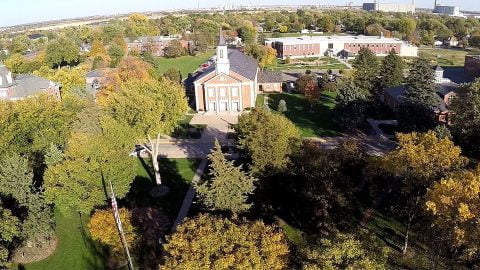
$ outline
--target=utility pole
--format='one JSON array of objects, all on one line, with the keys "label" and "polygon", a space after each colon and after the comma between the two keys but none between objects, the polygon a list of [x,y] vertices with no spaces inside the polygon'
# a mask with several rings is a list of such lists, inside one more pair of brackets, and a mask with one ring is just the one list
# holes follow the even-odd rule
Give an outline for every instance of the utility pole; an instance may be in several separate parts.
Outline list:
[{"label": "utility pole", "polygon": [[115,220],[120,236],[121,240],[126,256],[128,262],[128,266],[129,270],[134,270],[132,260],[129,252],[128,245],[126,241],[118,209],[118,207],[113,188],[111,181],[109,179],[109,183],[111,192],[111,205]]}]

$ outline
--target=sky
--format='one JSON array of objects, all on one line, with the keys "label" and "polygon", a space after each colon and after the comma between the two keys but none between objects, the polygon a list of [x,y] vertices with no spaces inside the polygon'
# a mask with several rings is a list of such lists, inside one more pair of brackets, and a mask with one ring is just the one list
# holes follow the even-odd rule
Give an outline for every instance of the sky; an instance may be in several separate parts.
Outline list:
[{"label": "sky", "polygon": [[[339,5],[348,2],[353,2],[354,5],[361,5],[362,2],[373,2],[373,0],[182,0],[178,1],[160,0],[0,0],[0,10],[2,10],[0,17],[0,26],[6,26],[50,20],[62,19],[98,15],[107,15],[132,12],[168,10],[180,8],[196,8],[199,4],[201,8],[214,7],[221,5],[233,3],[237,5],[246,4],[259,5],[317,4],[328,5],[332,4]],[[480,11],[480,0],[440,0],[439,3],[447,5],[457,5],[464,10],[473,10]],[[416,0],[417,7],[433,7],[434,0]],[[380,0],[380,2],[408,2],[412,0]]]}]

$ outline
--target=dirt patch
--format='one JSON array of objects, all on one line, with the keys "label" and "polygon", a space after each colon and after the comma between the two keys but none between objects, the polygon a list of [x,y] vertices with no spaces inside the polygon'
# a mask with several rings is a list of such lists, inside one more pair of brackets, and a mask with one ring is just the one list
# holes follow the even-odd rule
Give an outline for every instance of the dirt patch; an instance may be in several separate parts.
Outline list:
[{"label": "dirt patch", "polygon": [[57,238],[54,236],[49,239],[34,244],[28,241],[21,247],[17,248],[12,258],[13,262],[21,264],[27,264],[37,262],[45,259],[54,253],[56,249],[58,242]]}]

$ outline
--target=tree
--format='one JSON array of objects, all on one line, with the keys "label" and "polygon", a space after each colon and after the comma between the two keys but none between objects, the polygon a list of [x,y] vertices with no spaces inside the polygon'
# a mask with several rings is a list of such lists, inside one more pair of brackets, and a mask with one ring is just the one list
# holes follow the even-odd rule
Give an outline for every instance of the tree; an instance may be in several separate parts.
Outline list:
[{"label": "tree", "polygon": [[142,14],[135,13],[129,16],[129,18],[125,21],[126,29],[126,36],[133,40],[141,36],[155,36],[159,34],[159,30],[157,26],[153,22],[153,21],[148,19],[148,17]]},{"label": "tree", "polygon": [[252,161],[251,168],[253,173],[257,175],[269,175],[286,168],[290,162],[289,156],[296,151],[300,144],[300,136],[299,132],[293,123],[282,115],[274,114],[261,109],[254,109],[251,113],[240,116],[238,124],[235,128],[238,135],[238,139],[237,144]]},{"label": "tree", "polygon": [[282,113],[286,113],[284,112],[288,111],[286,103],[286,101],[282,99],[281,101],[280,99],[278,106],[277,111]]},{"label": "tree", "polygon": [[427,191],[425,206],[426,210],[433,218],[435,226],[439,227],[447,241],[447,245],[460,251],[464,259],[469,260],[473,260],[477,259],[480,252],[480,246],[478,242],[480,231],[478,224],[480,220],[480,166],[476,170],[470,171],[459,171],[444,179],[434,184],[432,188]]},{"label": "tree", "polygon": [[182,77],[181,73],[178,69],[174,68],[170,68],[162,75],[166,78],[172,81],[172,82],[176,82],[181,83],[182,81]]},{"label": "tree", "polygon": [[182,43],[178,40],[172,40],[168,46],[166,48],[165,46],[164,53],[165,57],[170,58],[174,58],[185,55],[186,54],[186,50],[182,45]]},{"label": "tree", "polygon": [[451,110],[454,112],[451,117],[452,127],[452,131],[467,153],[477,156],[480,154],[480,135],[478,131],[480,128],[480,113],[477,109],[480,105],[480,79],[476,79],[475,81],[467,85],[462,85],[457,92],[457,97],[452,99],[451,106]]},{"label": "tree", "polygon": [[380,68],[376,55],[369,49],[363,46],[358,53],[352,65],[354,67],[354,71],[353,76],[354,82],[359,88],[367,90],[374,95],[376,87],[375,83],[379,74]]},{"label": "tree", "polygon": [[359,269],[372,270],[377,270],[386,269],[388,250],[384,248],[380,250],[373,248],[365,247],[365,244],[360,241],[350,234],[345,234],[339,233],[331,239],[323,239],[315,243],[301,249],[300,253],[301,255],[301,269],[308,270],[314,269],[349,270]]},{"label": "tree", "polygon": [[241,37],[243,42],[246,44],[252,44],[256,43],[257,34],[257,30],[256,29],[250,21],[245,21],[238,31],[239,36]]},{"label": "tree", "polygon": [[51,145],[49,149],[46,152],[44,159],[45,159],[45,163],[47,166],[54,165],[62,161],[64,157],[64,154],[62,150],[57,147],[54,143],[51,143]]},{"label": "tree", "polygon": [[0,102],[0,135],[0,147],[0,153],[14,152],[27,155],[34,160],[41,157],[46,150],[50,148],[52,142],[57,145],[65,145],[69,134],[69,126],[74,119],[75,111],[69,111],[64,103],[49,95],[38,95],[14,102]]},{"label": "tree", "polygon": [[297,87],[297,91],[300,93],[305,94],[305,90],[307,86],[308,85],[313,83],[314,85],[316,82],[316,80],[313,75],[309,74],[304,74],[296,81]]},{"label": "tree", "polygon": [[317,24],[321,31],[326,32],[333,32],[335,29],[335,22],[333,17],[331,16],[322,16],[322,17],[318,19]]},{"label": "tree", "polygon": [[28,37],[24,35],[19,35],[14,37],[13,36],[11,43],[9,47],[9,50],[12,54],[13,53],[25,54],[30,47],[31,45],[31,43]]},{"label": "tree", "polygon": [[360,88],[352,81],[346,81],[341,83],[339,87],[339,92],[336,98],[336,102],[337,104],[336,109],[338,117],[336,121],[337,121],[339,125],[346,129],[354,128],[363,121],[364,121],[367,104],[370,93],[365,89]]},{"label": "tree", "polygon": [[60,83],[62,87],[62,96],[68,95],[72,94],[75,88],[85,87],[85,79],[86,71],[80,68],[75,68],[71,69],[66,67],[54,70],[47,67],[48,66],[43,66],[38,70],[33,72],[35,75],[47,78],[52,81]]},{"label": "tree", "polygon": [[313,112],[314,103],[315,104],[317,103],[319,99],[321,94],[320,89],[318,86],[318,83],[314,80],[309,80],[305,86],[304,90],[304,94],[311,106],[310,110]]},{"label": "tree", "polygon": [[401,128],[405,131],[425,131],[434,127],[433,109],[438,105],[438,97],[436,93],[436,88],[434,84],[434,72],[427,59],[423,58],[418,58],[413,61],[410,70],[409,75],[406,80],[406,89],[404,97],[404,102],[400,109],[400,118],[399,120]]},{"label": "tree", "polygon": [[123,59],[119,64],[117,68],[119,77],[122,82],[127,82],[127,81],[136,79],[141,80],[146,80],[150,79],[153,72],[151,66],[137,58],[129,56]]},{"label": "tree", "polygon": [[433,131],[426,133],[397,134],[398,144],[397,149],[387,154],[379,160],[379,167],[390,174],[393,178],[399,180],[401,185],[397,194],[401,196],[401,204],[397,206],[399,213],[407,219],[406,224],[405,240],[403,250],[405,254],[408,247],[408,239],[413,220],[418,216],[421,205],[421,200],[429,187],[437,180],[445,176],[451,172],[460,169],[465,165],[467,160],[461,155],[461,149],[453,144],[448,138],[438,138]]},{"label": "tree", "polygon": [[104,46],[102,41],[98,39],[94,39],[96,40],[93,40],[89,54],[90,57],[95,58],[95,57],[100,56],[105,58],[107,55],[107,51]]},{"label": "tree", "polygon": [[170,134],[175,128],[188,110],[188,106],[183,87],[178,84],[173,84],[167,80],[156,81],[152,80],[131,80],[122,85],[120,90],[111,94],[106,101],[104,106],[107,113],[111,115],[115,120],[127,123],[131,128],[137,131],[140,137],[146,137],[147,135]]},{"label": "tree", "polygon": [[289,251],[285,236],[274,227],[266,225],[260,221],[235,223],[229,220],[209,215],[201,215],[194,218],[187,219],[183,224],[178,227],[176,232],[169,237],[169,242],[163,246],[168,255],[163,265],[164,269],[263,269],[266,265],[270,269],[286,269]]},{"label": "tree", "polygon": [[51,68],[64,66],[65,65],[71,65],[79,61],[79,47],[75,44],[73,40],[65,37],[62,37],[58,39],[49,42],[46,48],[46,56],[45,61]]},{"label": "tree", "polygon": [[[88,228],[93,240],[95,240],[110,247],[115,254],[120,257],[123,253],[123,247],[119,235],[113,212],[109,209],[107,210],[96,210],[91,217],[88,223]],[[132,223],[132,214],[127,208],[119,208],[119,214],[122,224],[123,232],[125,236],[126,242],[129,248],[134,248],[137,240],[139,236],[138,235],[135,228]]]},{"label": "tree", "polygon": [[255,44],[251,44],[247,46],[246,47],[246,53],[254,58],[259,62],[259,66],[262,68],[273,66],[276,64],[276,50],[271,47]]},{"label": "tree", "polygon": [[379,75],[378,82],[379,87],[382,91],[388,88],[402,85],[404,78],[404,64],[402,58],[396,54],[394,50],[393,50],[382,60],[382,64],[380,69],[381,71]]},{"label": "tree", "polygon": [[111,60],[110,66],[112,67],[116,67],[125,55],[125,51],[123,48],[116,44],[113,44],[109,47],[108,54],[110,56]]},{"label": "tree", "polygon": [[247,204],[248,196],[252,194],[255,188],[254,182],[257,180],[250,175],[246,173],[239,167],[235,166],[233,162],[227,160],[222,152],[219,142],[216,139],[214,148],[211,152],[208,158],[211,163],[210,166],[209,179],[195,186],[198,195],[202,203],[210,209],[224,211],[229,211],[236,215],[237,214],[248,210],[252,206],[248,202]]},{"label": "tree", "polygon": [[379,36],[386,33],[384,32],[388,31],[387,30],[383,28],[383,26],[377,23],[373,24],[371,24],[366,27],[365,30],[365,35],[372,36]]},{"label": "tree", "polygon": [[[70,214],[72,209],[88,215],[95,206],[104,205],[106,200],[105,184],[111,181],[119,198],[123,198],[130,188],[130,183],[134,180],[135,173],[132,169],[136,161],[127,157],[138,134],[126,124],[115,120],[107,116],[101,116],[98,121],[100,133],[73,131],[66,148],[64,161],[48,168],[44,177],[45,196],[48,202],[55,203],[56,207],[65,214]],[[95,113],[89,110],[81,113]]]}]

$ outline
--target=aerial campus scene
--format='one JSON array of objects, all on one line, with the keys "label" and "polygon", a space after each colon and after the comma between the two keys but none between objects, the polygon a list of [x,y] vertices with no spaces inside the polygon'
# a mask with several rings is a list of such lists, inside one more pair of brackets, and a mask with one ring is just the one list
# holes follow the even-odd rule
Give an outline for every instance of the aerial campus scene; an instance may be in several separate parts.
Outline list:
[{"label": "aerial campus scene", "polygon": [[418,270],[480,269],[480,0],[427,0],[276,0],[185,0],[180,2],[153,0],[2,0],[0,22],[0,269],[46,270],[147,269],[214,270],[315,270]]}]

